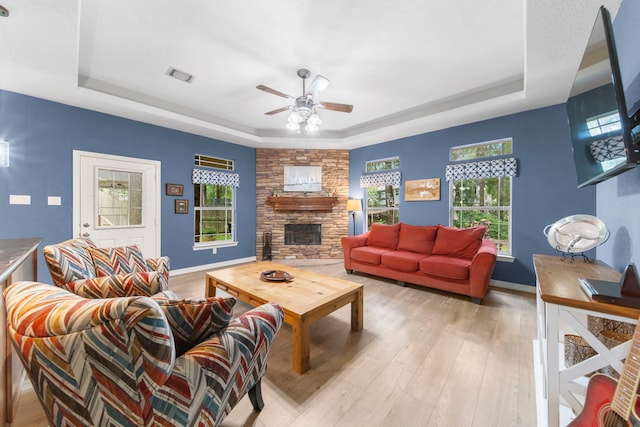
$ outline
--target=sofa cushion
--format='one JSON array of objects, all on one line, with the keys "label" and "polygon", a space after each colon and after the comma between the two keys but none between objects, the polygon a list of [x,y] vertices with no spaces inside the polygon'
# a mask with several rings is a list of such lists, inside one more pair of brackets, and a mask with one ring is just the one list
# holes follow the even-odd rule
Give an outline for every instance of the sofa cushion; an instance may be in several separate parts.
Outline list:
[{"label": "sofa cushion", "polygon": [[99,277],[140,272],[147,272],[148,268],[145,260],[140,250],[137,245],[108,248],[89,248],[95,267],[97,276]]},{"label": "sofa cushion", "polygon": [[469,278],[471,263],[471,259],[456,258],[448,256],[432,255],[422,259],[419,264],[419,268],[422,273],[447,279],[468,280]]},{"label": "sofa cushion", "polygon": [[439,225],[435,242],[432,252],[435,255],[441,255],[454,257],[472,259],[482,244],[482,239],[485,233],[486,227],[473,227],[460,229]]},{"label": "sofa cushion", "polygon": [[381,264],[387,267],[406,272],[414,272],[418,270],[420,260],[428,256],[422,253],[397,250],[388,252],[382,255],[381,260]]},{"label": "sofa cushion", "polygon": [[436,233],[438,229],[438,226],[418,226],[401,223],[397,248],[398,250],[416,252],[426,254],[431,254],[434,243],[436,239]]},{"label": "sofa cushion", "polygon": [[231,318],[236,300],[232,298],[211,297],[203,300],[165,300],[161,298],[154,299],[158,302],[167,319],[171,329],[176,349],[176,357],[180,356],[195,345],[214,333],[227,326]]},{"label": "sofa cushion", "polygon": [[351,259],[355,261],[371,264],[380,264],[382,255],[391,251],[387,248],[383,248],[371,246],[364,246],[351,249]]},{"label": "sofa cushion", "polygon": [[373,223],[368,236],[367,245],[369,246],[373,246],[392,249],[396,249],[398,242],[400,228],[400,224],[389,225]]}]

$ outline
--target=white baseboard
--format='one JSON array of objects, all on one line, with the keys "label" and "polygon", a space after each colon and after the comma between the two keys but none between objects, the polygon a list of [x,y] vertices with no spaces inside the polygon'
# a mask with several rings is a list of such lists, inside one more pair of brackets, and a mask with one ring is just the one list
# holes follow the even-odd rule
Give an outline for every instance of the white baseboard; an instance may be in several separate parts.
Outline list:
[{"label": "white baseboard", "polygon": [[491,287],[507,289],[512,290],[529,293],[536,294],[536,287],[534,286],[525,285],[516,283],[497,280],[492,279],[490,283]]},{"label": "white baseboard", "polygon": [[225,267],[233,265],[251,262],[255,262],[257,257],[253,256],[254,257],[249,257],[237,259],[215,263],[197,266],[174,270],[170,270],[170,276],[192,273],[211,270],[217,268]]}]

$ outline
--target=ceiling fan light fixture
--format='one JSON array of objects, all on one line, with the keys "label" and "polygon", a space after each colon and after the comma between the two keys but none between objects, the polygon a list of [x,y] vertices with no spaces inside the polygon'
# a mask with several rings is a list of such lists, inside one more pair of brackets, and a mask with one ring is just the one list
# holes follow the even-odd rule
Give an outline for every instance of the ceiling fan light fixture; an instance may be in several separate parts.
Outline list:
[{"label": "ceiling fan light fixture", "polygon": [[330,82],[325,76],[317,75],[307,91],[305,81],[310,75],[309,69],[299,69],[297,74],[302,80],[302,84],[303,92],[302,96],[294,97],[266,86],[257,84],[256,88],[265,92],[288,99],[294,100],[293,105],[276,109],[265,113],[271,115],[286,111],[290,111],[287,121],[286,128],[299,132],[302,125],[306,131],[311,132],[318,130],[319,126],[322,122],[317,113],[316,108],[320,108],[328,110],[350,113],[354,107],[349,104],[345,104],[329,102],[318,102],[314,100],[314,97],[328,86]]},{"label": "ceiling fan light fixture", "polygon": [[316,127],[322,123],[322,121],[316,112],[314,111],[311,115],[308,120],[308,123],[316,126]]},{"label": "ceiling fan light fixture", "polygon": [[313,132],[318,130],[318,126],[317,125],[310,122],[307,122],[306,126],[305,127],[305,131],[309,132]]},{"label": "ceiling fan light fixture", "polygon": [[288,123],[292,123],[297,124],[303,121],[303,120],[300,114],[295,110],[293,111],[292,111],[288,118]]}]

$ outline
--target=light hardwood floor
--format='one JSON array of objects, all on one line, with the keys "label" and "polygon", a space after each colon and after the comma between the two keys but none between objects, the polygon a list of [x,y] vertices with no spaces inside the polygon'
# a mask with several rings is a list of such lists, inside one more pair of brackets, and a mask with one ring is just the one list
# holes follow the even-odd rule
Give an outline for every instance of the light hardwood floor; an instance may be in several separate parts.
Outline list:
[{"label": "light hardwood floor", "polygon": [[[301,376],[292,370],[291,327],[285,324],[275,339],[262,389],[265,406],[261,412],[254,412],[248,398],[244,398],[223,422],[223,426],[281,427],[286,426],[488,426],[535,426],[536,420],[532,340],[535,336],[535,295],[492,288],[481,305],[471,304],[469,298],[419,287],[401,287],[390,281],[359,274],[347,275],[340,260],[308,261],[301,260],[289,262],[298,267],[364,284],[364,331],[350,331],[350,310],[347,305],[311,326],[311,370]],[[19,402],[17,419],[13,425],[19,427],[46,426],[46,420],[32,391],[27,385]],[[185,298],[201,298],[204,294],[204,272],[171,277],[170,288]],[[239,301],[235,309],[236,315],[251,308]]]}]

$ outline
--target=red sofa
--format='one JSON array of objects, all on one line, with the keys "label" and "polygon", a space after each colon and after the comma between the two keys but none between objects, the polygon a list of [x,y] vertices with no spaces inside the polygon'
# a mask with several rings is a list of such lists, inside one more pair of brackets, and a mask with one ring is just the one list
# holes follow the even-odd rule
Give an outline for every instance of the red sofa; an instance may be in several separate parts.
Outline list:
[{"label": "red sofa", "polygon": [[495,265],[497,256],[497,247],[490,239],[484,239],[485,227],[478,227],[459,229],[440,225],[434,226],[418,226],[399,223],[394,225],[373,224],[370,231],[356,236],[343,236],[341,240],[343,251],[345,269],[349,275],[356,271],[396,280],[403,286],[408,283],[429,287],[470,296],[474,303],[480,304],[486,294]]}]

